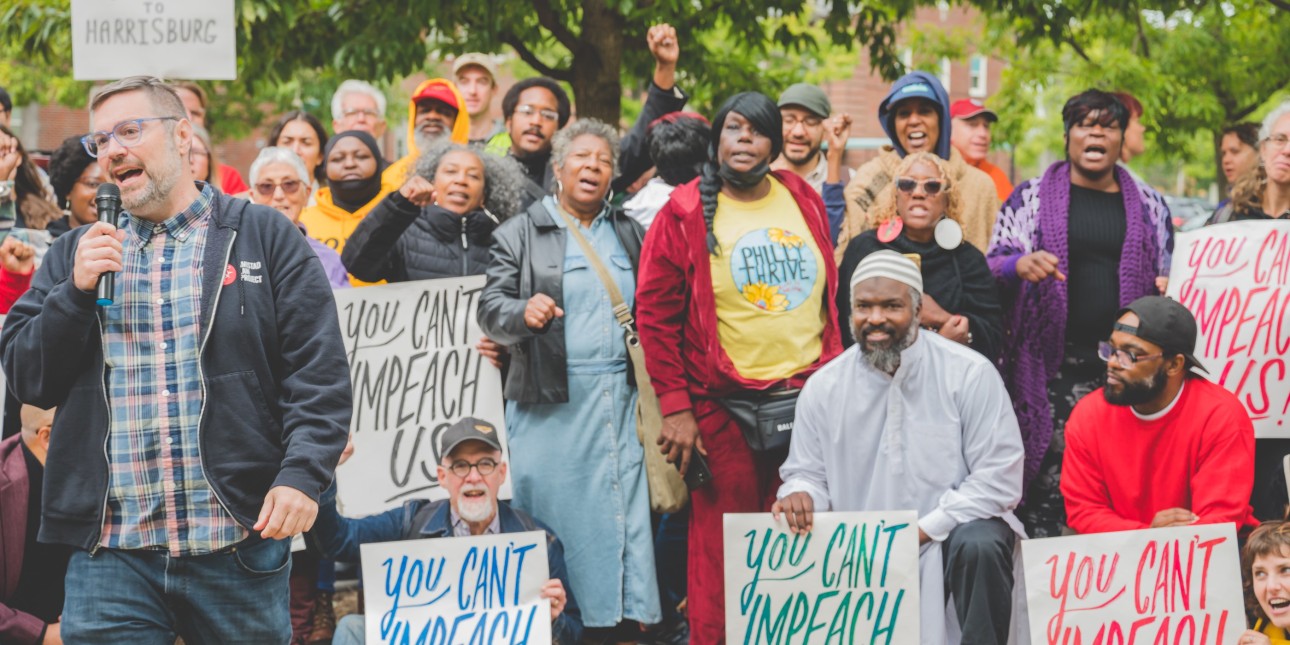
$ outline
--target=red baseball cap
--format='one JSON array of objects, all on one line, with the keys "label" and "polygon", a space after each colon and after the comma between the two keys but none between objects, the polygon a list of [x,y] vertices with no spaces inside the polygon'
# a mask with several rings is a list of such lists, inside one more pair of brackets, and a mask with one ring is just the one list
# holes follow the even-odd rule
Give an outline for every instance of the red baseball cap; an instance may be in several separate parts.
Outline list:
[{"label": "red baseball cap", "polygon": [[424,87],[415,95],[411,98],[414,104],[424,100],[437,100],[455,109],[460,110],[457,100],[457,96],[447,82],[430,83]]},{"label": "red baseball cap", "polygon": [[962,99],[953,103],[950,108],[950,114],[951,118],[961,118],[965,119],[974,117],[983,114],[987,116],[991,122],[998,121],[998,116],[995,112],[985,107],[978,99]]}]

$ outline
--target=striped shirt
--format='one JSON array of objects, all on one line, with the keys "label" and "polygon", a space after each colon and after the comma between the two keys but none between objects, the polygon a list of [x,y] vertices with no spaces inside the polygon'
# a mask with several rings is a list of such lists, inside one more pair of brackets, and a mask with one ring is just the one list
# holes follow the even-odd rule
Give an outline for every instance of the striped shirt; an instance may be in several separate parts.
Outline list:
[{"label": "striped shirt", "polygon": [[202,263],[215,192],[204,184],[200,196],[186,210],[158,224],[124,214],[123,270],[118,278],[115,304],[101,309],[110,425],[108,441],[109,481],[100,545],[107,548],[164,550],[176,557],[220,551],[245,539],[248,534],[217,499],[204,474],[200,458],[199,426],[204,400],[200,368]]}]

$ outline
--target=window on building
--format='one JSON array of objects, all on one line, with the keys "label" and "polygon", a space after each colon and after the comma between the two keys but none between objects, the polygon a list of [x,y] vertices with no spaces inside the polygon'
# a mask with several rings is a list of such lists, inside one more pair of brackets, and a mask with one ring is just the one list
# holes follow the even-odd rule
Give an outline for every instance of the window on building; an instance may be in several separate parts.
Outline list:
[{"label": "window on building", "polygon": [[900,60],[906,72],[913,71],[913,58],[912,49],[908,48],[904,48],[900,53]]},{"label": "window on building", "polygon": [[986,98],[988,91],[988,59],[985,55],[976,54],[971,57],[970,62],[970,77],[969,96],[976,98]]},{"label": "window on building", "polygon": [[947,94],[952,91],[951,88],[951,77],[952,65],[950,59],[944,56],[940,61],[940,67],[939,78]]}]

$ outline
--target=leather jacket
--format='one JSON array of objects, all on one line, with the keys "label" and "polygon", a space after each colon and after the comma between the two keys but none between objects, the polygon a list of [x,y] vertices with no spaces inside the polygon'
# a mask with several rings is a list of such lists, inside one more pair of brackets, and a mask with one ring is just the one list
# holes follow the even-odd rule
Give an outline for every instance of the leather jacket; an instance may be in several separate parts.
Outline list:
[{"label": "leather jacket", "polygon": [[[521,215],[506,221],[494,232],[487,277],[478,312],[480,326],[488,337],[510,349],[510,363],[504,386],[504,396],[509,400],[527,403],[563,403],[568,401],[567,357],[563,319],[555,318],[539,331],[525,325],[524,314],[529,299],[539,292],[548,295],[563,309],[563,272],[567,232],[557,224],[544,199],[534,203]],[[612,207],[608,213],[620,242],[630,259],[634,275],[638,275],[644,229],[618,207]]]}]

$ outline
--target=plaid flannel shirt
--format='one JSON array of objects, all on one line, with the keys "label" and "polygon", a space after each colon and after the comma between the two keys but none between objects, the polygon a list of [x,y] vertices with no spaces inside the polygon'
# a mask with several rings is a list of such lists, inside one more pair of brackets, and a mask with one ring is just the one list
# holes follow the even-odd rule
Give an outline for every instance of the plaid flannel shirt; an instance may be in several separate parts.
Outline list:
[{"label": "plaid flannel shirt", "polygon": [[212,187],[203,184],[200,197],[184,211],[158,225],[123,214],[126,238],[115,304],[101,309],[110,421],[108,442],[109,482],[100,546],[111,548],[167,550],[174,557],[216,552],[242,541],[248,535],[216,497],[203,472],[199,446],[199,423],[204,402],[200,364],[202,263],[214,195]]}]

